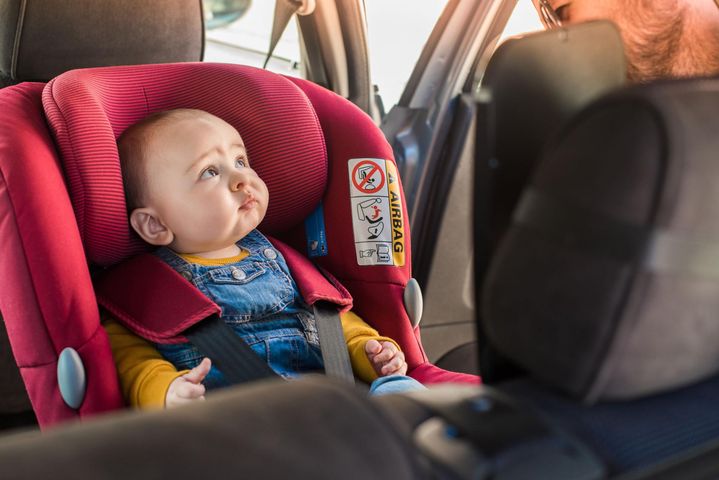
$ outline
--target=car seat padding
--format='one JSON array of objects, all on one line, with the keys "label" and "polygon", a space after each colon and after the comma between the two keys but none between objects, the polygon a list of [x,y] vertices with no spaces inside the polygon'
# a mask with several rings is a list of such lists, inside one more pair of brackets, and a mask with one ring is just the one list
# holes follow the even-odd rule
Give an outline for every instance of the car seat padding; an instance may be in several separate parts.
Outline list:
[{"label": "car seat padding", "polygon": [[[72,418],[120,408],[123,404],[107,337],[99,325],[99,316],[85,257],[57,155],[42,112],[40,96],[44,85],[39,83],[25,83],[0,90],[0,174],[0,203],[2,211],[0,229],[3,241],[3,259],[0,263],[0,305],[13,353],[40,425],[47,425]],[[73,347],[84,358],[93,360],[85,362],[89,381],[87,399],[77,412],[65,405],[60,396],[56,378],[58,354],[64,347]]]},{"label": "car seat padding", "polygon": [[[180,343],[189,341],[181,332],[211,316],[221,314],[220,308],[167,264],[153,254],[141,254],[118,264],[99,274],[95,284],[98,303],[128,328],[143,338],[156,343]],[[311,306],[320,301],[332,303],[343,312],[352,307],[352,298],[348,292],[329,274],[325,277],[305,258],[286,245],[275,239],[271,239],[272,244],[283,255],[305,301]]]},{"label": "car seat padding", "polygon": [[176,108],[200,108],[218,116],[237,128],[241,134],[253,165],[268,186],[270,201],[266,217],[259,228],[263,233],[270,234],[285,230],[298,223],[313,210],[321,198],[327,178],[327,160],[322,133],[315,114],[307,99],[297,87],[281,76],[253,68],[234,65],[182,63],[78,70],[66,73],[49,82],[43,93],[43,104],[61,155],[78,224],[90,261],[104,266],[149,249],[131,230],[128,222],[117,150],[115,140],[127,127],[153,112]]}]

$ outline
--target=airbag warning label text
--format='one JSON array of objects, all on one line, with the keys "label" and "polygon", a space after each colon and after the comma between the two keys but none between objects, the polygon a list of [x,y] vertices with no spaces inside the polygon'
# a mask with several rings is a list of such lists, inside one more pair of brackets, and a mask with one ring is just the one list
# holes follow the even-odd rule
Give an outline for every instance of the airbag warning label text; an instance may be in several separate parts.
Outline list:
[{"label": "airbag warning label text", "polygon": [[350,159],[348,165],[352,214],[356,256],[359,265],[388,265],[405,266],[405,238],[401,196],[396,167],[392,162],[382,159]]}]

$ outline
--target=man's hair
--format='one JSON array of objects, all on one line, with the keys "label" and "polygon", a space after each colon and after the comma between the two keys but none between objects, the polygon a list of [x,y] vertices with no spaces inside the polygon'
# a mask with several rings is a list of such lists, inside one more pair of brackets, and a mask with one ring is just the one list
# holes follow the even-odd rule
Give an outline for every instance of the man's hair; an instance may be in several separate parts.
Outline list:
[{"label": "man's hair", "polygon": [[660,78],[667,78],[681,76],[701,76],[719,73],[719,24],[713,32],[698,31],[694,29],[696,12],[686,0],[625,0],[621,7],[624,17],[618,21],[625,24],[622,28],[629,57],[632,61],[628,65],[628,75],[631,80],[645,82]]},{"label": "man's hair", "polygon": [[205,114],[203,111],[190,109],[174,109],[154,113],[127,128],[118,138],[117,143],[126,202],[127,212],[130,213],[137,208],[144,206],[147,185],[146,172],[145,166],[149,156],[148,146],[157,128],[168,121]]},{"label": "man's hair", "polygon": [[686,10],[679,0],[628,0],[623,6],[623,14],[627,16],[623,20],[627,25],[622,29],[625,37],[625,44],[630,62],[628,62],[628,76],[630,80],[645,82],[660,78],[673,77],[673,68],[676,64],[685,30]]}]

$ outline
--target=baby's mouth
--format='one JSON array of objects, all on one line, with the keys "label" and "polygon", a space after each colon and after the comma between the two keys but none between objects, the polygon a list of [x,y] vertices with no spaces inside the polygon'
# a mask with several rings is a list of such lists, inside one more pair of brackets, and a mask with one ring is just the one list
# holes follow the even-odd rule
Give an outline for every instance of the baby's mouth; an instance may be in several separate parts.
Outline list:
[{"label": "baby's mouth", "polygon": [[258,203],[256,199],[255,199],[253,195],[249,195],[245,200],[240,206],[240,210],[247,210],[252,208]]}]

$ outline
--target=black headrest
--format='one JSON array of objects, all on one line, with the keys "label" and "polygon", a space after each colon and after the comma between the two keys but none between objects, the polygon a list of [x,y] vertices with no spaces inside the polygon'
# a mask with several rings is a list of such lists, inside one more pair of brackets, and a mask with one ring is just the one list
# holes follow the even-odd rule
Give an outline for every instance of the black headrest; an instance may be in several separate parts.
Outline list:
[{"label": "black headrest", "polygon": [[482,83],[482,90],[491,96],[494,111],[493,126],[495,146],[494,156],[498,166],[494,174],[491,204],[494,236],[501,235],[508,225],[512,211],[540,155],[545,142],[555,134],[566,120],[590,102],[608,91],[623,86],[626,80],[626,67],[623,46],[619,32],[611,22],[597,21],[527,35],[510,39],[500,45],[489,61]]},{"label": "black headrest", "polygon": [[0,72],[6,83],[25,81],[46,81],[70,69],[114,65],[198,61],[202,59],[204,30],[201,0],[114,0],[110,1],[90,0],[0,0]]},{"label": "black headrest", "polygon": [[601,99],[576,116],[547,149],[515,212],[512,225],[495,255],[484,289],[484,328],[496,349],[538,377],[586,400],[631,398],[680,386],[719,373],[719,79],[698,79],[663,83],[626,89]]}]

